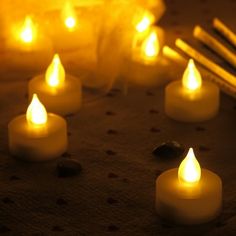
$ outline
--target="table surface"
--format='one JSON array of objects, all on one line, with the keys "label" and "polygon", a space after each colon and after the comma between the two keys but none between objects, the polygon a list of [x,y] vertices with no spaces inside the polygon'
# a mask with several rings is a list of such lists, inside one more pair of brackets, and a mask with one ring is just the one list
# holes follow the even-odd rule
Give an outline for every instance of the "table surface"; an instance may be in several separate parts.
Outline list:
[{"label": "table surface", "polygon": [[[222,94],[220,113],[216,118],[208,122],[193,124],[185,124],[173,121],[165,116],[163,106],[164,88],[146,88],[130,87],[126,96],[118,85],[106,95],[92,102],[85,104],[79,114],[67,117],[68,123],[69,147],[67,156],[48,163],[26,163],[18,161],[9,156],[7,144],[7,125],[10,120],[17,115],[25,112],[27,105],[26,89],[28,77],[20,78],[16,75],[16,80],[2,80],[0,88],[0,103],[1,109],[0,130],[0,234],[11,235],[117,235],[198,235],[236,235],[236,173],[235,169],[236,161],[235,131],[236,111],[236,100]],[[175,140],[187,147],[194,147],[198,159],[202,166],[215,172],[222,178],[224,203],[223,212],[219,219],[204,225],[188,227],[177,226],[164,222],[156,215],[154,207],[155,191],[155,179],[161,172],[179,165],[180,159],[161,160],[152,155],[152,151],[155,147],[168,140]],[[192,40],[191,32],[195,24],[199,23],[209,29],[213,17],[217,16],[233,27],[236,9],[236,0],[194,0],[188,1],[178,0],[167,0],[167,11],[161,22],[167,33],[167,39],[172,43],[177,36]],[[76,177],[66,178],[57,177],[56,170],[57,162],[64,158],[70,158],[77,159],[83,167],[82,173]]]}]

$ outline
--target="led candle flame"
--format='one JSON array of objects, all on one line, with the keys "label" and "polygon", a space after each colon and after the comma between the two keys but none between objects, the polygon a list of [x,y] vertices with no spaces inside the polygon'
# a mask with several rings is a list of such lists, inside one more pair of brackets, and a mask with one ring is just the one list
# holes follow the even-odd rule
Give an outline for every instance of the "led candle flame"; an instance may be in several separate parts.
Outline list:
[{"label": "led candle flame", "polygon": [[61,63],[60,58],[58,54],[55,54],[51,64],[49,66],[46,72],[46,80],[47,84],[51,87],[58,87],[64,83],[65,79],[65,71],[63,65]]},{"label": "led candle flame", "polygon": [[39,100],[36,94],[34,94],[31,102],[29,106],[28,107],[26,114],[26,118],[28,123],[30,124],[37,125],[42,125],[47,123],[47,112],[44,106]]},{"label": "led candle flame", "polygon": [[147,30],[154,21],[155,20],[154,16],[150,13],[149,12],[145,12],[145,13],[142,19],[136,26],[136,30],[140,33],[141,33]]},{"label": "led candle flame", "polygon": [[72,30],[76,27],[77,21],[77,19],[76,14],[74,9],[70,3],[71,2],[67,2],[65,5],[65,6],[62,13],[63,18],[65,26],[70,30]]},{"label": "led candle flame", "polygon": [[193,60],[194,59],[190,59],[187,67],[184,73],[182,81],[183,86],[189,90],[195,91],[195,90],[199,89],[202,85],[202,80],[200,72],[197,69]]},{"label": "led candle flame", "polygon": [[31,43],[33,41],[35,33],[35,27],[32,20],[28,15],[25,20],[24,24],[22,28],[22,30],[20,34],[20,39],[25,43]]},{"label": "led candle flame", "polygon": [[160,51],[160,47],[158,38],[156,33],[155,32],[151,32],[150,34],[144,42],[143,41],[142,47],[142,51],[145,55],[146,57],[150,58],[154,58],[158,55]]},{"label": "led candle flame", "polygon": [[185,183],[190,184],[198,183],[201,177],[201,168],[195,156],[192,148],[190,148],[188,153],[186,157],[182,162],[179,167],[178,172],[178,177],[180,181]]}]

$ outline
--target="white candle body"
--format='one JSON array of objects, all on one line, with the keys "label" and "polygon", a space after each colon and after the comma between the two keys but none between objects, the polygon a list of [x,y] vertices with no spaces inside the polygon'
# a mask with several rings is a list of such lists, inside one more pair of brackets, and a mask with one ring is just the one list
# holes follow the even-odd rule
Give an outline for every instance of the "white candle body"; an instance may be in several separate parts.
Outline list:
[{"label": "white candle body", "polygon": [[158,177],[156,181],[156,210],[160,216],[169,221],[179,224],[183,224],[187,225],[204,223],[212,220],[220,214],[222,202],[222,184],[221,179],[217,175],[210,171],[205,169],[202,169],[201,179],[197,186],[194,186],[191,190],[191,187],[182,185],[184,183],[180,183],[178,177],[178,169],[176,168],[165,172]]},{"label": "white candle body", "polygon": [[66,122],[62,117],[49,113],[47,123],[41,127],[37,127],[32,124],[28,124],[27,120],[25,115],[18,116],[10,122],[8,126],[9,144],[10,153],[14,156],[20,159],[28,161],[45,161],[54,159],[61,156],[67,149],[67,126]]},{"label": "white candle body", "polygon": [[[51,41],[46,37],[41,37],[37,38],[31,43],[25,43],[21,41],[16,39],[15,39],[12,35],[10,40],[6,42],[6,53],[4,54],[5,58],[5,64],[6,62],[8,67],[27,71],[31,70],[35,71],[39,71],[46,67],[50,61],[53,54],[53,49]],[[7,63],[10,62],[9,64]]]},{"label": "white candle body", "polygon": [[165,34],[163,29],[159,27],[153,26],[152,28],[156,33],[158,42],[158,46],[159,54],[153,57],[151,56],[145,55],[145,52],[143,52],[142,44],[148,35],[149,35],[150,31],[148,31],[141,33],[136,33],[134,37],[136,42],[131,51],[130,54],[125,57],[122,67],[122,73],[121,71],[122,76],[128,80],[129,82],[134,83],[139,85],[150,86],[154,86],[162,84],[167,81],[165,77],[169,62],[162,56],[162,48],[164,44],[165,38]]},{"label": "white candle body", "polygon": [[182,81],[176,81],[171,83],[166,87],[165,92],[165,113],[171,118],[175,120],[186,122],[199,122],[208,120],[214,117],[218,113],[219,107],[219,89],[214,83],[204,81],[201,88],[196,91],[190,91],[182,86]]},{"label": "white candle body", "polygon": [[167,71],[168,66],[168,62],[162,56],[158,56],[160,57],[157,57],[155,62],[149,63],[144,61],[129,59],[131,58],[125,58],[124,63],[122,71],[122,76],[128,80],[130,82],[138,85],[149,86],[155,86],[163,84],[167,81],[166,80],[165,76]]},{"label": "white candle body", "polygon": [[54,113],[58,114],[63,115],[73,114],[79,111],[82,101],[82,88],[81,83],[79,79],[75,77],[70,75],[66,75],[65,81],[61,86],[57,88],[53,88],[48,85],[45,80],[45,75],[39,75],[34,78],[29,82],[28,89],[29,95],[29,99],[31,99],[33,94],[36,93],[48,111]]},{"label": "white candle body", "polygon": [[79,17],[79,14],[77,14],[77,10],[75,8],[76,14],[76,26],[72,29],[67,28],[61,16],[61,12],[56,10],[47,12],[45,16],[46,22],[46,28],[49,29],[48,34],[53,42],[54,50],[58,52],[71,51],[73,52],[74,50],[83,48],[85,47],[90,50],[92,49],[96,50],[97,40],[97,29],[96,28],[89,19]]}]

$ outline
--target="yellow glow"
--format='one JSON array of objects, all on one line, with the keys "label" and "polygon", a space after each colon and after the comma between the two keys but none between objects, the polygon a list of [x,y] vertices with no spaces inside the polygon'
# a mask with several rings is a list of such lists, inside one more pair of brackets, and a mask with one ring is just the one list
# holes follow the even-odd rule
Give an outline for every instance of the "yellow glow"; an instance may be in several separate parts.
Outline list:
[{"label": "yellow glow", "polygon": [[183,75],[182,83],[184,87],[190,90],[196,90],[200,88],[202,84],[202,80],[200,72],[197,69],[193,60],[194,59],[190,59],[187,67]]},{"label": "yellow glow", "polygon": [[36,32],[34,24],[32,20],[28,15],[25,19],[24,24],[21,30],[20,35],[20,39],[25,43],[31,43],[33,40],[35,36]]},{"label": "yellow glow", "polygon": [[201,177],[201,168],[195,156],[192,148],[190,148],[188,153],[187,155],[180,165],[178,171],[178,177],[180,181],[186,183],[190,184],[194,183],[198,183]]},{"label": "yellow glow", "polygon": [[144,16],[143,17],[140,22],[136,25],[136,30],[140,33],[141,33],[147,30],[150,26],[155,20],[155,17],[149,12],[145,12]]},{"label": "yellow glow", "polygon": [[46,83],[51,87],[55,87],[54,88],[61,86],[64,83],[65,79],[65,71],[63,66],[61,63],[60,58],[58,54],[55,54],[53,59],[51,63],[47,69],[45,79],[46,79]]},{"label": "yellow glow", "polygon": [[47,123],[47,112],[44,106],[39,100],[36,94],[34,94],[31,102],[29,106],[28,107],[26,114],[26,118],[28,122],[28,123],[36,125],[42,125]]},{"label": "yellow glow", "polygon": [[66,3],[63,9],[62,14],[63,20],[65,25],[69,30],[73,30],[76,27],[77,23],[77,18],[75,10],[71,4],[70,2],[66,2]]},{"label": "yellow glow", "polygon": [[151,32],[144,42],[143,41],[142,47],[142,51],[145,55],[145,56],[150,58],[154,58],[158,55],[160,51],[160,47],[158,38],[156,32]]}]

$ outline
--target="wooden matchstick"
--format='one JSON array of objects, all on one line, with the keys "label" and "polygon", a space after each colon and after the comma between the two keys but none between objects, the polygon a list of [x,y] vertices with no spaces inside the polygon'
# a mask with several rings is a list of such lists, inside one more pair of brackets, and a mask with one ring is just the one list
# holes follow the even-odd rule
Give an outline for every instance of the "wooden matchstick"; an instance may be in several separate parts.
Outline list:
[{"label": "wooden matchstick", "polygon": [[230,29],[221,21],[217,18],[214,18],[213,23],[213,27],[220,33],[231,43],[232,43],[233,46],[236,47],[236,34]]},{"label": "wooden matchstick", "polygon": [[212,72],[217,75],[236,88],[236,77],[228,72],[212,61],[199,52],[182,40],[181,39],[177,39],[175,43],[178,48],[179,48],[188,55]]},{"label": "wooden matchstick", "polygon": [[221,43],[209,34],[203,29],[199,26],[196,26],[194,29],[193,33],[194,37],[201,41],[204,44],[214,51],[229,63],[234,67],[236,68],[236,54],[235,54],[232,52]]}]

